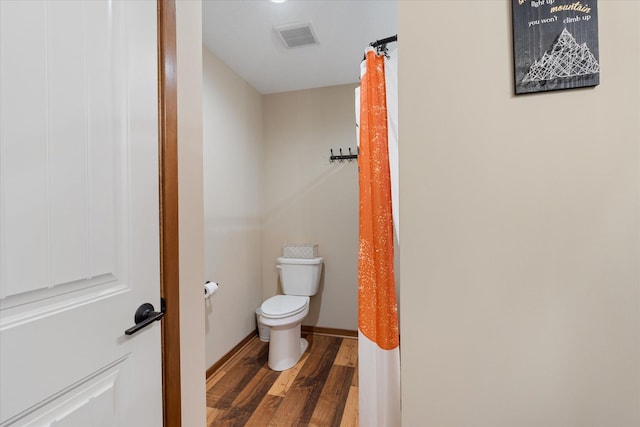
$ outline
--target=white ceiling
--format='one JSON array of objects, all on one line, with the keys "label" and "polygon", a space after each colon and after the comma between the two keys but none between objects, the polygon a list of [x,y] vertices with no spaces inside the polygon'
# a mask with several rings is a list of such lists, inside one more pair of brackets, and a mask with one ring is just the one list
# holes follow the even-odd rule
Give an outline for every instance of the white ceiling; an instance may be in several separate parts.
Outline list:
[{"label": "white ceiling", "polygon": [[[289,0],[283,3],[274,3],[268,0],[203,0],[203,41],[206,47],[259,92],[265,94],[358,82],[359,64],[368,43],[397,34],[397,9],[395,0]],[[302,22],[311,22],[319,41],[318,45],[288,49],[283,44],[272,27],[281,25]]]}]

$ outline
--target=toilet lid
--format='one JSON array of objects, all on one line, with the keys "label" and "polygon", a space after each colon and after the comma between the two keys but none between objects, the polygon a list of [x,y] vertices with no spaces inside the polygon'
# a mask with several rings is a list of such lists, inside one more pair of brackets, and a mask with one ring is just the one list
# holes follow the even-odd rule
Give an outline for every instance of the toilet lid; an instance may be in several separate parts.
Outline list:
[{"label": "toilet lid", "polygon": [[280,318],[294,315],[304,310],[308,304],[308,297],[304,296],[282,295],[276,295],[264,301],[261,307],[262,315],[271,318]]}]

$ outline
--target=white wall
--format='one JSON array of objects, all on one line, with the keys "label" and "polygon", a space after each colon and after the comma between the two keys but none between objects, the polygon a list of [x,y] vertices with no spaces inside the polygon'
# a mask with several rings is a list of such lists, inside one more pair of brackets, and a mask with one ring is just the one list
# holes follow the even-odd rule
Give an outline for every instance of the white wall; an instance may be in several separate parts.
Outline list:
[{"label": "white wall", "polygon": [[267,298],[280,292],[275,259],[282,255],[282,245],[288,242],[319,244],[319,255],[324,257],[324,271],[319,293],[311,299],[310,312],[303,324],[323,327],[357,330],[357,262],[358,240],[358,187],[357,162],[329,163],[330,148],[337,154],[340,147],[346,153],[350,146],[355,152],[356,136],[354,110],[354,85],[337,86],[267,95],[263,96],[264,130],[264,219],[262,265],[263,296]]},{"label": "white wall", "polygon": [[260,185],[262,174],[262,96],[204,47],[202,53],[204,69],[203,94],[203,128],[204,144],[202,160],[204,164],[205,262],[206,279],[220,283],[219,291],[206,301],[206,363],[208,368],[255,329],[255,310],[262,302],[261,251],[261,208]]},{"label": "white wall", "polygon": [[435,1],[399,3],[400,75],[400,155],[402,322],[402,383],[403,425],[492,427],[509,426],[640,426],[640,29],[640,1],[599,1],[601,84],[595,88],[514,97],[510,1]]},{"label": "white wall", "polygon": [[204,314],[204,306],[202,300],[204,268],[203,251],[202,156],[202,71],[201,46],[202,42],[201,19],[201,1],[176,1],[176,24],[178,99],[178,170],[179,190],[180,313],[182,421],[182,426],[204,426],[206,413],[205,389],[204,326],[202,321]]}]

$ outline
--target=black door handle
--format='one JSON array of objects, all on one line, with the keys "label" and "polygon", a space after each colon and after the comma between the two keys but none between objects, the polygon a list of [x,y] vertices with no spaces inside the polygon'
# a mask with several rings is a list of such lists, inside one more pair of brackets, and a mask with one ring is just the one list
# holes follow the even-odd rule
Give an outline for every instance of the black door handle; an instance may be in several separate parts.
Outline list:
[{"label": "black door handle", "polygon": [[129,329],[125,330],[125,335],[131,335],[137,332],[156,321],[160,320],[164,316],[165,312],[164,300],[162,297],[161,302],[161,311],[159,312],[154,311],[153,305],[149,303],[145,303],[138,307],[134,316],[135,325]]}]

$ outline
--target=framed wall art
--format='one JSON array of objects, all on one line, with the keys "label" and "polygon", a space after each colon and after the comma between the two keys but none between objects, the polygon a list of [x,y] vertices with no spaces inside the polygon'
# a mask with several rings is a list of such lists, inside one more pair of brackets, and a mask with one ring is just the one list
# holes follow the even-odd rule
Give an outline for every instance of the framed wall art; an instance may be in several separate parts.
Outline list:
[{"label": "framed wall art", "polygon": [[587,3],[571,0],[512,0],[514,64],[515,92],[519,94],[585,87],[598,85],[600,77],[597,0],[592,0]]}]

